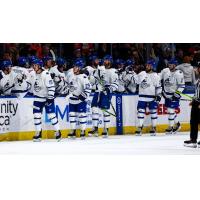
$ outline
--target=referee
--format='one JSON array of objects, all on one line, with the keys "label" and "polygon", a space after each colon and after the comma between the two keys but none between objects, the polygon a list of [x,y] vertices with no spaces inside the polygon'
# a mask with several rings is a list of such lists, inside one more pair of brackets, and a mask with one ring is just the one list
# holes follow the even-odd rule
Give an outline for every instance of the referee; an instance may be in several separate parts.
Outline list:
[{"label": "referee", "polygon": [[192,102],[191,103],[192,108],[191,109],[190,127],[190,140],[184,141],[184,146],[189,147],[197,148],[196,147],[198,146],[200,149],[200,140],[197,144],[198,132],[198,125],[200,122],[200,63],[198,63],[198,66],[197,71],[198,75],[196,84],[195,95]]}]

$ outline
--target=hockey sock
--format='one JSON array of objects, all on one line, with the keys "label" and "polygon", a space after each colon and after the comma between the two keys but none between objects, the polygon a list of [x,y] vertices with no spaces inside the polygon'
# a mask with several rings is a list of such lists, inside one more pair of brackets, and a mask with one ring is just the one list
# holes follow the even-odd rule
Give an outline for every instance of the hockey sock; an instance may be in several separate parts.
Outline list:
[{"label": "hockey sock", "polygon": [[137,114],[138,118],[138,127],[142,127],[144,122],[145,110],[146,109],[138,109],[138,116]]},{"label": "hockey sock", "polygon": [[55,127],[53,128],[57,131],[60,130],[60,126],[59,125],[58,120],[55,113],[49,113],[48,116],[49,120],[50,118],[51,124]]},{"label": "hockey sock", "polygon": [[157,121],[157,110],[155,109],[151,110],[150,111],[151,117],[152,127],[156,127]]},{"label": "hockey sock", "polygon": [[34,123],[36,131],[39,132],[42,130],[42,123],[41,118],[42,114],[40,113],[34,113]]},{"label": "hockey sock", "polygon": [[76,129],[76,116],[77,118],[76,112],[71,112],[69,113],[70,125],[71,129],[74,130]]},{"label": "hockey sock", "polygon": [[177,124],[178,123],[177,114],[175,113],[174,123]]},{"label": "hockey sock", "polygon": [[104,125],[104,129],[106,129],[110,127],[110,114],[109,114],[104,111],[103,110],[103,115]]},{"label": "hockey sock", "polygon": [[92,119],[93,127],[98,127],[99,119],[99,108],[95,107],[94,107],[92,109]]},{"label": "hockey sock", "polygon": [[86,129],[87,117],[86,113],[79,113],[79,117],[80,129],[83,131]]},{"label": "hockey sock", "polygon": [[174,125],[175,114],[175,110],[173,108],[169,108],[167,109],[168,113],[168,122],[170,127],[173,127]]}]

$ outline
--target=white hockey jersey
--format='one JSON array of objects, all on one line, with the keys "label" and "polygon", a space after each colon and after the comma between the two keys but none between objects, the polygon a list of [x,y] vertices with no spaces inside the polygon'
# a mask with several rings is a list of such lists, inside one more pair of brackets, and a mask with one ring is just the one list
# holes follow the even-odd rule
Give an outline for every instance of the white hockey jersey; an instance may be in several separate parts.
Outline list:
[{"label": "white hockey jersey", "polygon": [[124,84],[126,92],[131,93],[135,93],[137,88],[138,77],[136,73],[133,71],[128,71],[130,72],[125,72],[123,78],[123,80],[125,84]]},{"label": "white hockey jersey", "polygon": [[173,72],[171,72],[169,68],[166,68],[162,70],[160,74],[160,78],[163,82],[163,92],[165,96],[165,97],[170,98],[173,96],[176,91],[182,92],[184,90],[185,86],[184,77],[182,71],[178,70],[176,70]]},{"label": "white hockey jersey", "polygon": [[0,90],[3,96],[4,95],[11,95],[12,93],[12,91],[14,87],[15,86],[13,77],[11,73],[10,74],[6,74],[2,71],[1,73],[0,71]]},{"label": "white hockey jersey", "polygon": [[145,73],[147,72],[143,71],[138,74],[138,81],[137,79],[139,86],[139,101],[143,101],[148,102],[154,101],[156,96],[161,94],[162,91],[160,78],[158,74],[154,72],[150,73]]},{"label": "white hockey jersey", "polygon": [[87,76],[84,74],[80,74],[78,75],[74,75],[70,80],[69,84],[70,84],[69,88],[70,92],[69,101],[71,104],[77,104],[83,102],[78,98],[80,94],[81,95],[87,99],[85,100],[87,100],[91,92],[91,85],[89,81]]},{"label": "white hockey jersey", "polygon": [[58,70],[57,65],[54,65],[56,66],[50,68],[49,72],[53,78],[55,86],[55,91],[56,95],[64,94],[68,92],[66,90],[67,86],[66,77],[64,71],[63,73]]},{"label": "white hockey jersey", "polygon": [[105,69],[105,66],[98,66],[98,68],[94,70],[93,75],[91,80],[90,80],[95,90],[95,92],[99,92],[104,91],[105,87],[110,87],[112,91],[112,92],[117,91],[119,83],[118,80],[118,75],[116,69],[112,68],[108,69]]},{"label": "white hockey jersey", "polygon": [[14,89],[13,87],[13,92],[16,93],[27,92],[29,92],[27,91],[31,89],[31,78],[30,74],[26,68],[21,67],[17,66],[13,66],[15,67],[12,67],[12,69],[11,73],[13,77],[15,84]]},{"label": "white hockey jersey", "polygon": [[34,88],[33,93],[37,100],[43,102],[47,100],[45,99],[52,99],[54,98],[55,90],[55,86],[54,82],[51,77],[50,73],[46,70],[45,70],[38,74],[36,72],[34,83]]}]

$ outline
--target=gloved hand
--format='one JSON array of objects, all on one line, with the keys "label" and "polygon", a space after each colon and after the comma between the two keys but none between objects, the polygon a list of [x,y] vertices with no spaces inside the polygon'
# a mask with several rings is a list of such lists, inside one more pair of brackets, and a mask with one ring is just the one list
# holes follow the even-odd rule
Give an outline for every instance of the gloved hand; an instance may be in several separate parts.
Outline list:
[{"label": "gloved hand", "polygon": [[52,73],[50,74],[52,79],[56,78],[55,77],[55,73]]},{"label": "gloved hand", "polygon": [[83,94],[81,94],[78,96],[79,100],[84,101],[86,100],[86,96]]},{"label": "gloved hand", "polygon": [[54,101],[54,99],[47,99],[46,102],[46,106],[50,106]]},{"label": "gloved hand", "polygon": [[25,78],[25,75],[23,74],[18,74],[17,76],[17,80],[19,84],[21,84]]},{"label": "gloved hand", "polygon": [[161,96],[159,94],[158,96],[156,96],[155,100],[158,104],[161,100]]},{"label": "gloved hand", "polygon": [[181,96],[181,95],[177,93],[174,93],[173,97],[172,95],[172,101],[176,101],[180,100]]},{"label": "gloved hand", "polygon": [[104,89],[106,95],[108,95],[113,92],[112,91],[111,87],[105,87],[105,91]]}]

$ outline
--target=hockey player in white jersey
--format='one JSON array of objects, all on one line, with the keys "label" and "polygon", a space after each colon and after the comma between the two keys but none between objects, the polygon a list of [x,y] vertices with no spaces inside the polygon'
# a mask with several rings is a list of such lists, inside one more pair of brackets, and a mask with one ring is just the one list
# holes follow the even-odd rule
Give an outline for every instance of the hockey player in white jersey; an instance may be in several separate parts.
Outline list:
[{"label": "hockey player in white jersey", "polygon": [[9,60],[6,60],[2,61],[1,65],[1,69],[2,71],[0,73],[0,91],[1,95],[11,95],[12,93],[12,91],[15,85],[14,79],[12,75],[12,62]]},{"label": "hockey player in white jersey", "polygon": [[156,135],[157,115],[157,110],[159,101],[160,103],[161,97],[161,93],[162,91],[160,79],[157,73],[153,72],[153,67],[156,61],[152,60],[148,60],[146,64],[146,71],[143,71],[138,74],[139,94],[139,99],[137,107],[138,113],[138,128],[135,134],[141,136],[146,110],[148,107],[150,112],[151,118],[151,122],[152,126],[150,132],[151,135],[154,136]]},{"label": "hockey player in white jersey", "polygon": [[70,77],[69,88],[70,93],[69,100],[69,115],[70,121],[71,131],[68,135],[69,138],[74,138],[76,137],[77,123],[79,123],[81,131],[80,135],[81,139],[85,139],[85,132],[87,121],[87,113],[86,115],[87,101],[89,96],[91,92],[91,85],[86,75],[82,73],[81,69],[82,70],[84,66],[84,64],[81,60],[77,60],[74,64],[73,71],[74,75]]},{"label": "hockey player in white jersey", "polygon": [[55,87],[54,83],[48,71],[42,69],[43,65],[43,64],[42,60],[36,59],[32,61],[33,65],[33,68],[36,74],[34,82],[34,91],[33,89],[34,98],[33,107],[34,121],[36,132],[33,138],[34,141],[40,141],[42,137],[42,112],[44,107],[45,109],[47,114],[49,119],[50,119],[53,126],[54,126],[55,132],[55,138],[59,141],[61,138],[61,134],[59,125],[58,120],[55,113],[55,106],[54,101]]},{"label": "hockey player in white jersey", "polygon": [[12,93],[19,97],[21,97],[25,96],[27,92],[31,89],[31,76],[27,68],[29,65],[28,59],[25,57],[19,57],[18,60],[18,66],[16,66],[12,67],[12,71],[13,75],[15,80],[16,78],[14,89],[13,87]]},{"label": "hockey player in white jersey", "polygon": [[68,90],[67,91],[67,86],[66,77],[64,71],[65,68],[66,70],[66,61],[62,58],[58,58],[56,61],[56,65],[50,68],[49,73],[50,73],[53,80],[54,80],[55,88],[55,96],[63,95],[66,94]]},{"label": "hockey player in white jersey", "polygon": [[54,66],[53,63],[54,65],[53,58],[50,56],[44,56],[42,60],[43,60],[44,65],[44,69],[48,71]]},{"label": "hockey player in white jersey", "polygon": [[162,81],[163,85],[163,96],[165,99],[165,106],[167,107],[168,115],[168,122],[169,126],[166,130],[166,134],[170,134],[175,133],[181,128],[180,122],[177,119],[177,115],[175,111],[175,110],[179,108],[179,106],[181,95],[175,92],[182,92],[184,89],[185,85],[183,73],[179,70],[176,69],[176,65],[179,63],[174,59],[170,59],[168,63],[168,68],[163,69],[160,74],[160,77]]},{"label": "hockey player in white jersey", "polygon": [[93,127],[92,131],[89,132],[90,135],[98,135],[99,115],[99,110],[103,110],[103,117],[104,127],[102,135],[103,137],[107,137],[109,133],[110,121],[110,115],[107,111],[109,110],[111,102],[112,94],[112,93],[118,89],[118,76],[116,72],[116,69],[112,68],[111,69],[112,57],[108,55],[104,57],[104,66],[98,66],[94,73],[95,81],[95,91],[94,96],[92,102],[92,117]]}]

